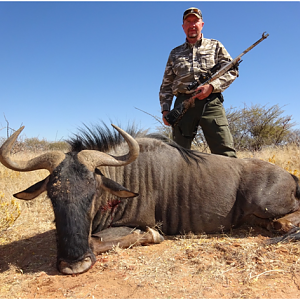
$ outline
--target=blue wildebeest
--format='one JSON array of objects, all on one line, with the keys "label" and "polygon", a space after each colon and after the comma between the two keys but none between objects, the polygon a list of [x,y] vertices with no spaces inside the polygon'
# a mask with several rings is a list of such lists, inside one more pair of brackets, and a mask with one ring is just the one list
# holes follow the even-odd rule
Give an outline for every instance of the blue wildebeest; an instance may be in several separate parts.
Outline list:
[{"label": "blue wildebeest", "polygon": [[158,243],[163,241],[162,235],[153,229],[157,223],[161,223],[161,233],[168,235],[173,235],[191,232],[196,233],[214,233],[247,223],[288,233],[293,228],[298,228],[300,221],[300,189],[296,177],[276,165],[256,159],[235,159],[217,155],[206,154],[181,148],[172,141],[165,141],[156,137],[134,137],[114,125],[119,134],[105,126],[103,128],[87,129],[68,141],[72,149],[68,154],[58,151],[49,152],[27,161],[16,161],[9,155],[13,145],[23,128],[14,133],[3,145],[0,150],[0,162],[12,170],[25,172],[40,169],[47,169],[50,173],[48,177],[14,196],[20,199],[31,200],[46,191],[54,209],[57,240],[57,269],[64,274],[75,274],[87,271],[96,261],[95,255],[110,249],[115,245],[127,247],[133,244]]}]

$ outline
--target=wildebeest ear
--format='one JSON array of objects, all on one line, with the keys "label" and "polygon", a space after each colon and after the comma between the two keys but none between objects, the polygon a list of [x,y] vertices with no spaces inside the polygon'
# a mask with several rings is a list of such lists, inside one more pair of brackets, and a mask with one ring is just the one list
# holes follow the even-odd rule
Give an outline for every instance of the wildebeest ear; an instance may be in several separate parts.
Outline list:
[{"label": "wildebeest ear", "polygon": [[128,190],[124,187],[116,182],[104,176],[102,176],[102,182],[101,187],[112,194],[121,198],[130,198],[138,196],[139,194],[133,192]]},{"label": "wildebeest ear", "polygon": [[13,196],[19,199],[24,200],[31,200],[35,198],[45,191],[46,191],[47,184],[49,180],[49,176],[43,180],[33,185],[27,189],[21,192],[14,194]]}]

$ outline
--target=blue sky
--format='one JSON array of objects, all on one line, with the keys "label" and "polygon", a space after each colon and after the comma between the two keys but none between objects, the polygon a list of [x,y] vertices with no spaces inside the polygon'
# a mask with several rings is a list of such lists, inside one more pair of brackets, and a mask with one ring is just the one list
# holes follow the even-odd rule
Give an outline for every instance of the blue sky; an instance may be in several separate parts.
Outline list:
[{"label": "blue sky", "polygon": [[[170,50],[186,41],[182,26],[182,15],[185,9],[195,6],[202,10],[205,25],[202,31],[205,37],[219,39],[234,58],[260,38],[264,31],[269,32],[269,37],[243,57],[239,78],[224,92],[225,108],[256,104],[271,106],[277,104],[285,110],[284,115],[292,115],[294,121],[300,126],[299,87],[300,2],[179,2],[0,2],[0,128],[6,128],[4,114],[12,129],[18,129],[21,124],[25,126],[24,135],[54,141],[68,138],[84,123],[89,125],[101,122],[121,124],[125,127],[132,122],[144,129],[148,128],[153,131],[160,125],[151,115],[161,117],[158,94],[167,60]],[[0,137],[6,137],[6,129],[1,129]]]}]

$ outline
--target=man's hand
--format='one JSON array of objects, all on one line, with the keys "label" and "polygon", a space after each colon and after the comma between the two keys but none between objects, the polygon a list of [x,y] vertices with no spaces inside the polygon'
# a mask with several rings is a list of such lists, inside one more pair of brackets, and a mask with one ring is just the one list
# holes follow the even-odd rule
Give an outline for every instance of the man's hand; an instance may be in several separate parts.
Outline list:
[{"label": "man's hand", "polygon": [[202,86],[196,89],[196,90],[194,91],[199,93],[193,97],[193,98],[197,99],[202,100],[206,98],[211,94],[213,90],[213,86],[209,84],[206,84]]},{"label": "man's hand", "polygon": [[171,126],[164,117],[166,115],[170,112],[168,111],[163,111],[162,115],[163,114],[162,120],[163,119],[164,124],[168,126]]}]

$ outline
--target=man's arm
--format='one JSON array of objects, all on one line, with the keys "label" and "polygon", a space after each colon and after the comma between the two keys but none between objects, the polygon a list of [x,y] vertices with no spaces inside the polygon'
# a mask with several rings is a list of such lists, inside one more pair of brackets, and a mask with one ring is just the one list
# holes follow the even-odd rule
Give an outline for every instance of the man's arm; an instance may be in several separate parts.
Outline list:
[{"label": "man's arm", "polygon": [[[217,79],[211,82],[210,85],[212,85],[214,94],[215,93],[222,92],[229,87],[232,82],[238,77],[238,69],[234,69],[229,71]],[[232,58],[227,51],[221,42],[218,42],[218,46],[216,50],[216,63],[220,63],[222,67],[232,61]]]},{"label": "man's arm", "polygon": [[[202,100],[208,97],[212,92],[217,93],[222,92],[236,79],[238,75],[238,71],[236,70],[230,70],[216,80],[210,82],[209,84],[201,85],[194,92],[198,92],[195,96],[196,99]],[[219,41],[213,40],[217,43],[215,51],[215,55],[214,64],[218,64],[220,65],[220,69],[225,66],[230,62],[233,60],[223,45]]]},{"label": "man's arm", "polygon": [[159,96],[161,108],[161,112],[165,111],[165,110],[169,111],[171,107],[173,99],[173,92],[172,88],[175,76],[172,66],[173,64],[171,59],[171,55],[170,53],[166,66],[162,82],[160,89]]},{"label": "man's arm", "polygon": [[175,75],[173,71],[172,66],[171,55],[169,55],[164,74],[161,86],[160,88],[159,97],[161,107],[161,111],[163,115],[163,120],[164,124],[170,126],[170,125],[166,120],[164,117],[170,110],[172,104],[173,98],[173,93],[172,88]]}]

